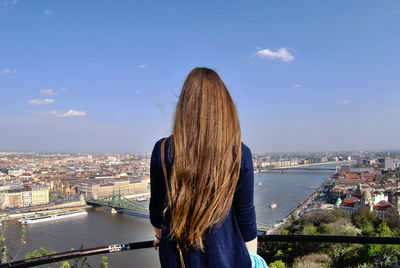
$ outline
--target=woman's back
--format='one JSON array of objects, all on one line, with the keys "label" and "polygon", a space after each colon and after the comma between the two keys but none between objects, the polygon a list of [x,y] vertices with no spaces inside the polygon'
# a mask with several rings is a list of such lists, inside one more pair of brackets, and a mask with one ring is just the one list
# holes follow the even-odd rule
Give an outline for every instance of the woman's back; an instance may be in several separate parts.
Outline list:
[{"label": "woman's back", "polygon": [[253,200],[253,170],[250,150],[241,143],[241,130],[235,105],[226,87],[216,72],[206,68],[194,68],[184,82],[176,109],[172,134],[167,140],[157,142],[153,151],[151,166],[151,199],[150,206],[151,220],[156,233],[155,248],[160,241],[160,259],[163,266],[177,266],[176,259],[178,255],[180,264],[188,263],[193,267],[215,266],[222,267],[234,266],[239,267],[249,267],[250,259],[245,245],[253,247],[256,242],[256,227]]},{"label": "woman's back", "polygon": [[[204,238],[205,244],[205,248],[204,252],[199,249],[191,249],[183,254],[185,264],[189,267],[250,267],[251,262],[244,242],[253,240],[257,235],[255,214],[253,202],[254,182],[253,168],[252,164],[251,153],[248,147],[242,143],[242,155],[239,180],[231,208],[229,208],[228,213],[222,223],[207,230]],[[176,248],[176,241],[167,238],[169,233],[170,223],[170,214],[166,212],[165,219],[163,216],[167,195],[166,189],[162,172],[161,155],[161,142],[165,139],[162,139],[155,144],[152,155],[151,164],[151,191],[152,193],[150,203],[150,218],[152,225],[162,227],[162,238],[159,248],[160,260],[162,267],[171,267],[178,266],[179,261],[179,254]],[[167,139],[165,146],[165,162],[168,174],[170,174],[173,162],[173,158],[170,149],[169,139]]]}]

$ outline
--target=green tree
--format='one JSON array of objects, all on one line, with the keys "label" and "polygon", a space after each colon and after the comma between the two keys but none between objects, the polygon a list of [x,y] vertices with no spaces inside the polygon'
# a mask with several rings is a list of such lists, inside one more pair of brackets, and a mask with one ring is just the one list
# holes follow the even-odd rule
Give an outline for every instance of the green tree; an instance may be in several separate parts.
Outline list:
[{"label": "green tree", "polygon": [[400,216],[396,210],[397,209],[391,208],[386,214],[383,220],[384,220],[389,228],[393,231],[395,236],[400,236]]},{"label": "green tree", "polygon": [[386,222],[382,222],[377,228],[376,233],[380,236],[386,237],[390,237],[393,236],[393,233],[387,225]]},{"label": "green tree", "polygon": [[267,266],[269,266],[269,268],[286,268],[286,267],[285,263],[281,260],[276,260],[278,261],[275,261],[271,263]]},{"label": "green tree", "polygon": [[8,227],[7,222],[5,219],[3,222],[2,220],[2,230],[0,238],[1,248],[2,253],[1,258],[1,263],[6,263],[7,261],[7,257],[8,249],[6,245],[6,239],[5,234]]},{"label": "green tree", "polygon": [[318,234],[317,227],[312,224],[313,223],[308,222],[306,223],[302,226],[302,229],[301,234],[308,235],[316,235]]},{"label": "green tree", "polygon": [[360,235],[362,231],[351,223],[349,220],[343,219],[339,219],[338,221],[327,224],[325,230],[324,234],[335,235],[354,236]]},{"label": "green tree", "polygon": [[33,250],[32,252],[28,252],[25,256],[25,259],[33,258],[38,257],[54,254],[57,252],[53,251],[49,251],[42,247],[38,250]]},{"label": "green tree", "polygon": [[375,213],[369,211],[368,209],[364,208],[365,209],[360,209],[355,211],[352,216],[352,223],[358,228],[362,230],[362,235],[371,236],[376,236],[377,234],[376,229],[383,221],[382,219],[378,217]]}]

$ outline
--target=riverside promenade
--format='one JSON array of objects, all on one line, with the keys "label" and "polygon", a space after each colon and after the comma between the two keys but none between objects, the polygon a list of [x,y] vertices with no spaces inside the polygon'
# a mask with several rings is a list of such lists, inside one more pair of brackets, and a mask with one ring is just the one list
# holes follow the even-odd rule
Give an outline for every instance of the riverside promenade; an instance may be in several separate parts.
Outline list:
[{"label": "riverside promenade", "polygon": [[306,167],[319,165],[334,164],[338,164],[351,162],[354,160],[345,160],[341,161],[336,161],[322,162],[318,163],[302,164],[298,165],[288,166],[275,167],[274,169],[275,169],[285,168],[283,169],[292,168]]},{"label": "riverside promenade", "polygon": [[282,226],[287,222],[290,217],[295,216],[300,216],[308,212],[309,210],[310,205],[317,202],[319,200],[317,199],[326,201],[327,197],[327,190],[330,185],[332,185],[335,180],[337,176],[337,172],[328,177],[315,191],[302,202],[292,211],[282,220],[279,223],[275,224],[273,228],[267,231],[267,234],[273,234]]},{"label": "riverside promenade", "polygon": [[[341,161],[333,161],[316,163],[306,164],[295,165],[287,166],[282,166],[270,168],[255,168],[254,172],[256,173],[261,172],[275,171],[280,170],[297,169],[310,167],[315,166],[333,164],[337,164],[350,163],[354,161],[355,160],[345,160]],[[315,169],[318,170],[318,168]]]}]

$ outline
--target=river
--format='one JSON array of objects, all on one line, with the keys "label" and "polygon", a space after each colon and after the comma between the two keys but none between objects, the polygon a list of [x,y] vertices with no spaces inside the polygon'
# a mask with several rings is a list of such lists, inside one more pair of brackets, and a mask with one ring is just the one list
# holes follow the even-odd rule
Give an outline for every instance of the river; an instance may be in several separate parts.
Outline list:
[{"label": "river", "polygon": [[[45,222],[27,226],[26,237],[27,242],[17,259],[22,259],[26,252],[43,247],[48,250],[53,250],[60,252],[78,248],[82,245],[86,248],[104,246],[114,244],[150,240],[155,236],[147,216],[129,212],[122,214],[111,214],[109,210],[98,208],[89,208],[86,216],[64,219],[52,222]],[[258,222],[270,225],[280,221],[285,217],[315,190],[308,187],[318,187],[325,179],[331,175],[332,171],[319,171],[313,174],[309,171],[287,171],[283,173],[275,172],[259,173],[255,174],[255,203]],[[154,249],[142,249],[110,254],[107,254],[109,267],[159,267],[158,254]],[[7,241],[10,251],[14,255],[17,250],[21,232],[20,224],[15,220],[10,220],[8,224],[8,229],[6,233]],[[92,267],[100,267],[100,256],[88,257]],[[277,203],[276,209],[271,209],[271,203]],[[60,267],[60,264],[54,264],[49,267]]]}]

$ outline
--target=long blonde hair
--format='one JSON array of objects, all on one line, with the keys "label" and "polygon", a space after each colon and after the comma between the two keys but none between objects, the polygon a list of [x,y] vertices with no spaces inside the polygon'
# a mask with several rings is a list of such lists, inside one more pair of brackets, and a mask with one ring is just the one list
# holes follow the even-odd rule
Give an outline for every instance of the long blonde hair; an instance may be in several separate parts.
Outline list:
[{"label": "long blonde hair", "polygon": [[235,105],[225,85],[216,72],[207,68],[195,68],[189,74],[184,83],[176,109],[175,118],[171,140],[171,144],[174,158],[171,176],[171,197],[169,201],[172,217],[170,235],[180,243],[182,248],[186,250],[191,247],[204,249],[203,237],[208,228],[222,223],[231,206],[239,176],[241,159],[241,133],[239,121]]}]

